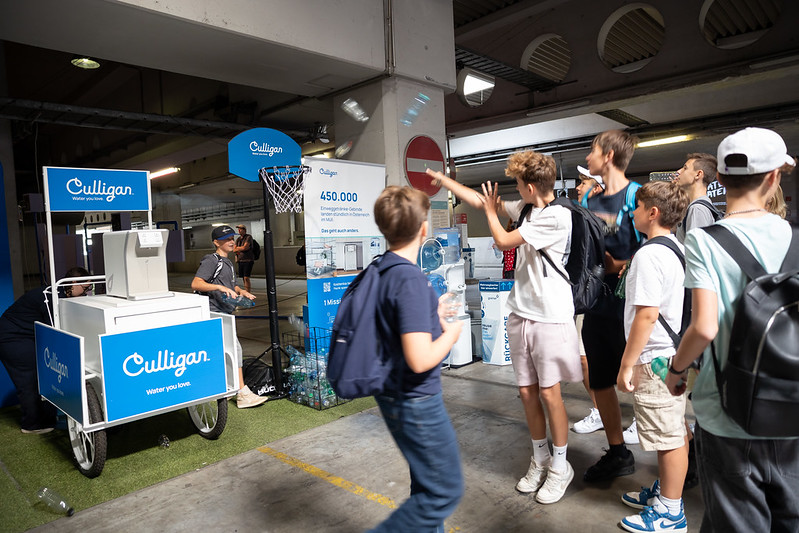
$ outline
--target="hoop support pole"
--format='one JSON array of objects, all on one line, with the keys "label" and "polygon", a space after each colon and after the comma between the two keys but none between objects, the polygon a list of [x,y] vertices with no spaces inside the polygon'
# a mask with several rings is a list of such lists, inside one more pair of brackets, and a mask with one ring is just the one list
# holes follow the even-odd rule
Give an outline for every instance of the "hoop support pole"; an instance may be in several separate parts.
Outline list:
[{"label": "hoop support pole", "polygon": [[282,395],[283,389],[281,348],[279,340],[279,330],[276,287],[274,260],[273,234],[271,230],[269,206],[269,197],[266,184],[262,181],[264,204],[265,227],[264,236],[264,249],[265,273],[269,314],[269,319],[273,370],[277,386],[277,393]]}]

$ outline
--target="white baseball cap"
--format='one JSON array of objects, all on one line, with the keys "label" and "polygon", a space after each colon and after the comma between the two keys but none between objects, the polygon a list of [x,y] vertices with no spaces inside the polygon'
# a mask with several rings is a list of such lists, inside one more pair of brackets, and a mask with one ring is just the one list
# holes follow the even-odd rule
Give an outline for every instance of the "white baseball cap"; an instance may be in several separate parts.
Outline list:
[{"label": "white baseball cap", "polygon": [[780,168],[786,164],[795,165],[795,159],[788,154],[785,142],[780,135],[773,131],[768,129],[749,127],[730,135],[723,139],[717,150],[718,172],[725,175],[748,175],[766,173]]},{"label": "white baseball cap", "polygon": [[579,173],[584,176],[591,179],[595,180],[600,187],[604,190],[605,186],[604,182],[601,176],[596,175],[592,175],[585,167],[578,165],[577,168]]}]

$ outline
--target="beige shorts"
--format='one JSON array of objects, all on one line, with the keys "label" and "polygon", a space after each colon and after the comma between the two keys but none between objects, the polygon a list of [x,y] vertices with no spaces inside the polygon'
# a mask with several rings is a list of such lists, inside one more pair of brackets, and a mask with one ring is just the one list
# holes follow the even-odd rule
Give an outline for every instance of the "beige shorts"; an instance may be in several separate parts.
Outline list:
[{"label": "beige shorts", "polygon": [[572,382],[582,381],[583,377],[577,342],[577,335],[573,322],[561,323],[544,323],[525,319],[511,312],[507,324],[507,332],[511,359],[518,386],[522,387],[537,384],[544,388],[551,387],[563,381]]},{"label": "beige shorts", "polygon": [[646,451],[666,451],[676,449],[684,445],[686,433],[685,424],[686,395],[672,396],[661,379],[652,372],[650,364],[642,364],[634,366],[633,381],[635,388],[633,393],[634,399],[634,409],[641,448]]}]

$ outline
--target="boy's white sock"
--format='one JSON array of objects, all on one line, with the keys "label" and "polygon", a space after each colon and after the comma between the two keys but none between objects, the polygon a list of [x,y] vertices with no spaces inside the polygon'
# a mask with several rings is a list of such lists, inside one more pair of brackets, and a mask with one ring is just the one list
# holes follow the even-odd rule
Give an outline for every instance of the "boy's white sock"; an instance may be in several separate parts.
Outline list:
[{"label": "boy's white sock", "polygon": [[553,446],[553,454],[551,468],[554,471],[564,473],[567,469],[567,462],[566,457],[567,445],[561,446]]},{"label": "boy's white sock", "polygon": [[656,497],[653,508],[661,513],[666,512],[673,516],[679,515],[682,508],[682,498],[678,499],[665,498],[662,494]]},{"label": "boy's white sock", "polygon": [[549,466],[552,458],[549,450],[547,438],[538,440],[532,438],[533,448],[533,457],[537,465],[542,466]]}]

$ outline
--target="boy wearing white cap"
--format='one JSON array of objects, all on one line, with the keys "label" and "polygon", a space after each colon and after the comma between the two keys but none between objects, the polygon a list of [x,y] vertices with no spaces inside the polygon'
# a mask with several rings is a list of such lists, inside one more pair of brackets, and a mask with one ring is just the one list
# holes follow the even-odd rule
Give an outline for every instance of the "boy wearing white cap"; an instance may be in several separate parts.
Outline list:
[{"label": "boy wearing white cap", "polygon": [[[694,229],[686,235],[686,287],[692,289],[693,310],[691,322],[673,359],[666,383],[673,395],[684,394],[684,379],[689,363],[701,356],[705,358],[692,392],[692,401],[697,420],[695,438],[705,510],[701,531],[799,531],[799,494],[796,489],[799,478],[799,439],[758,437],[748,433],[726,414],[721,405],[711,353],[705,350],[713,341],[721,369],[725,367],[736,307],[748,279],[735,261],[714,238],[701,229]],[[785,259],[792,236],[791,226],[776,215],[767,212],[765,205],[780,183],[781,173],[793,171],[796,162],[788,153],[783,139],[776,132],[760,128],[747,128],[725,138],[718,147],[718,179],[727,189],[727,212],[723,220],[716,223],[730,231],[752,253],[767,272],[777,272]]]},{"label": "boy wearing white cap", "polygon": [[578,204],[587,208],[587,202],[589,198],[595,195],[600,194],[604,191],[605,187],[602,177],[598,175],[593,175],[584,167],[578,165],[577,168],[579,175],[580,183],[575,187],[578,194]]}]

